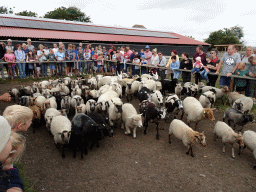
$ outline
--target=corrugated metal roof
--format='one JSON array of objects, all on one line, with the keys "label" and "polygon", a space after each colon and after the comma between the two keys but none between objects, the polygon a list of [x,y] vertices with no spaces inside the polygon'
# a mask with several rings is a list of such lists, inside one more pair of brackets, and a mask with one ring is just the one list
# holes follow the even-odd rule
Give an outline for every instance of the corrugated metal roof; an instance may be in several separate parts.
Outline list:
[{"label": "corrugated metal roof", "polygon": [[174,44],[197,45],[209,45],[207,44],[190,38],[174,33],[169,34],[172,35],[179,37],[179,39],[168,38],[152,37],[135,36],[127,35],[106,34],[94,33],[75,32],[69,31],[60,31],[41,29],[17,28],[19,27],[6,27],[0,26],[0,36],[9,37],[41,38],[52,39],[59,39],[80,40],[97,41],[114,42],[118,41],[119,42],[129,42],[146,43],[169,44]]},{"label": "corrugated metal roof", "polygon": [[16,27],[40,29],[57,30],[69,31],[86,32],[94,33],[111,34],[123,35],[140,36],[156,37],[171,38],[178,38],[174,36],[167,32],[160,32],[145,30],[130,29],[120,28],[109,27],[97,26],[81,24],[77,22],[69,23],[61,22],[45,21],[41,20],[43,21],[36,20],[36,18],[27,19],[19,18],[4,17],[3,15],[0,15],[0,26]]}]

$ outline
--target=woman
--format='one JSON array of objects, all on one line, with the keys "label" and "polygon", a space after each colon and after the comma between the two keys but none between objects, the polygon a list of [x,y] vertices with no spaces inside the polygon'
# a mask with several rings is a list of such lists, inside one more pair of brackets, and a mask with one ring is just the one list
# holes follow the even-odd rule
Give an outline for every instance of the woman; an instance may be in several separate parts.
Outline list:
[{"label": "woman", "polygon": [[[191,70],[193,67],[192,61],[193,60],[189,59],[189,54],[187,53],[182,53],[182,55],[181,55],[183,60],[180,63],[180,69],[182,69]],[[187,72],[183,71],[182,74],[183,83],[190,82],[191,80],[191,72]]]},{"label": "woman", "polygon": [[124,67],[124,65],[125,64],[121,63],[122,62],[123,54],[122,55],[121,51],[119,47],[117,50],[116,56],[117,62],[117,71],[119,74],[121,70],[121,73]]},{"label": "woman", "polygon": [[[217,49],[213,49],[211,52],[211,56],[212,60],[210,64],[211,65],[207,64],[208,65],[209,65],[208,67],[210,71],[210,72],[214,73],[216,72],[219,61],[218,57],[217,56],[218,52]],[[209,82],[207,84],[208,86],[212,86],[215,87],[216,82],[218,78],[218,75],[216,75],[208,74]]]},{"label": "woman", "polygon": [[6,52],[4,56],[5,60],[5,62],[8,62],[8,76],[13,80],[15,76],[15,72],[16,64],[14,63],[15,61],[15,56],[10,48],[7,48]]},{"label": "woman", "polygon": [[[157,67],[157,66],[159,63],[159,57],[157,53],[157,49],[156,48],[152,50],[152,55],[150,65],[152,65],[156,67]],[[150,73],[154,73],[155,75],[156,71],[156,68],[151,68]]]},{"label": "woman", "polygon": [[15,54],[16,60],[16,62],[20,62],[18,63],[17,63],[19,71],[19,75],[20,79],[25,78],[26,74],[25,76],[25,70],[26,66],[25,61],[26,57],[25,52],[21,49],[21,45],[19,44],[17,44],[16,47],[17,49],[14,54]]},{"label": "woman", "polygon": [[170,57],[166,66],[167,70],[167,79],[169,79],[169,75],[171,74],[171,79],[173,79],[173,74],[170,68],[171,62],[172,64],[172,59],[171,58],[172,56],[176,56],[176,61],[179,61],[179,56],[177,55],[177,51],[175,50],[174,49],[171,53],[171,57]]},{"label": "woman", "polygon": [[[39,49],[37,52],[37,57],[38,55],[39,62],[43,62],[47,61],[47,56],[44,51],[44,47],[41,43],[38,47]],[[46,77],[47,75],[47,70],[48,64],[46,63],[39,63],[39,64],[41,68],[41,73],[42,77]]]}]

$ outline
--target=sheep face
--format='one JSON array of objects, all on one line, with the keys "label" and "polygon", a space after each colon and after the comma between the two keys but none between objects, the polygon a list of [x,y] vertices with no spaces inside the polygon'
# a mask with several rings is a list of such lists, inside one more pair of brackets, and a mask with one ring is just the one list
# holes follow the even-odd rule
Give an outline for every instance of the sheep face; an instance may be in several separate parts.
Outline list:
[{"label": "sheep face", "polygon": [[211,108],[205,108],[202,113],[203,113],[204,117],[212,121],[214,121],[215,120],[213,112],[214,109],[215,111],[215,108],[209,109]]},{"label": "sheep face", "polygon": [[68,112],[69,113],[68,109],[61,109],[60,111],[62,116],[67,116]]},{"label": "sheep face", "polygon": [[71,134],[71,131],[63,131],[62,133],[58,133],[61,135],[62,142],[66,145],[69,143]]},{"label": "sheep face", "polygon": [[206,146],[206,138],[204,134],[204,132],[200,133],[197,132],[195,135],[195,139],[199,142],[200,142],[201,145]]},{"label": "sheep face", "polygon": [[108,108],[106,107],[109,107],[109,105],[108,101],[100,101],[102,102],[98,103],[100,106],[102,111],[104,111]]},{"label": "sheep face", "polygon": [[97,105],[96,101],[92,100],[93,101],[89,101],[90,107],[90,109],[92,112],[95,111],[95,106],[97,106]]},{"label": "sheep face", "polygon": [[82,107],[81,106],[77,106],[77,113],[82,113]]},{"label": "sheep face", "polygon": [[239,146],[243,148],[244,146],[243,137],[240,131],[237,136],[235,136],[236,141],[239,145]]},{"label": "sheep face", "polygon": [[241,102],[235,102],[235,109],[237,109],[237,110],[242,112],[240,113],[244,113],[243,108],[243,103]]},{"label": "sheep face", "polygon": [[225,86],[220,89],[225,93],[226,93],[230,92],[229,87]]},{"label": "sheep face", "polygon": [[141,118],[142,114],[138,114],[140,115],[136,115],[132,117],[130,117],[132,120],[132,124],[135,126],[140,128],[143,127],[142,120],[142,116]]},{"label": "sheep face", "polygon": [[122,113],[122,105],[120,104],[115,104],[115,112],[118,113]]},{"label": "sheep face", "polygon": [[167,109],[164,107],[162,107],[159,112],[160,114],[161,119],[164,119],[165,120],[169,118],[167,114]]}]

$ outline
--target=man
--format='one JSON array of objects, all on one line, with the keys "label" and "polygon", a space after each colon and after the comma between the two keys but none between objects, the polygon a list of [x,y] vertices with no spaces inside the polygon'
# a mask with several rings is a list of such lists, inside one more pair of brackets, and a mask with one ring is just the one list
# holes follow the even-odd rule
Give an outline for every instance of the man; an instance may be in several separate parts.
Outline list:
[{"label": "man", "polygon": [[[207,63],[206,62],[206,53],[204,53],[203,48],[203,46],[199,45],[196,47],[196,52],[197,52],[193,57],[193,66],[196,61],[196,58],[199,57],[201,58],[202,65],[203,64]],[[198,84],[198,79],[200,82],[200,73],[196,73],[195,76],[195,83]]]},{"label": "man", "polygon": [[150,63],[152,55],[152,51],[151,53],[149,45],[147,45],[145,46],[145,50],[144,54],[146,58],[146,59],[148,62],[149,63]]},{"label": "man", "polygon": [[14,51],[14,46],[12,45],[12,41],[13,40],[9,39],[7,41],[7,46],[5,47],[6,51],[8,48],[12,50],[13,53]]},{"label": "man", "polygon": [[[166,59],[163,55],[162,52],[158,52],[159,60],[159,64],[156,66],[161,67],[165,67],[166,63]],[[165,78],[165,69],[163,69],[159,68],[158,72],[160,77],[161,77],[161,80],[164,80]]]},{"label": "man", "polygon": [[[131,54],[129,59],[131,63],[132,62],[133,62],[134,59],[137,54],[138,56],[138,53],[136,49],[133,49],[132,54]],[[132,74],[133,75],[135,75],[135,69],[134,71],[135,67],[133,64],[131,68]]]},{"label": "man", "polygon": [[224,63],[222,71],[222,74],[227,76],[221,76],[220,79],[220,87],[226,86],[230,87],[231,79],[231,77],[230,77],[236,70],[241,61],[241,59],[239,55],[235,52],[235,48],[234,45],[230,45],[228,48],[228,52],[223,55],[215,73],[215,74],[219,74],[219,71],[223,63]]},{"label": "man", "polygon": [[[4,57],[5,52],[6,54],[6,50],[3,46],[3,42],[0,42],[0,62],[5,62]],[[6,64],[0,64],[0,68],[2,79],[6,79],[4,77],[3,65],[6,69],[7,71],[8,69],[8,65]]]},{"label": "man", "polygon": [[84,50],[82,46],[82,42],[80,42],[79,45],[76,50],[77,50],[77,53],[79,51],[79,47],[81,47],[82,52],[84,52]]},{"label": "man", "polygon": [[27,48],[32,51],[33,51],[34,47],[31,43],[31,39],[27,39]]}]

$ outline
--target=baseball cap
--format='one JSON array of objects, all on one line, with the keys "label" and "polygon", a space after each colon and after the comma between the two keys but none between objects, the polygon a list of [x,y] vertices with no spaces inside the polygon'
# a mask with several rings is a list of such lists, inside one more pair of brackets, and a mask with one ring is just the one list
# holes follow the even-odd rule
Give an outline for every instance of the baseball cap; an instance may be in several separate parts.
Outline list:
[{"label": "baseball cap", "polygon": [[150,48],[148,44],[147,46],[146,44],[145,49],[149,49]]},{"label": "baseball cap", "polygon": [[0,153],[2,152],[6,145],[9,140],[11,133],[11,128],[7,120],[2,116],[0,116]]}]

